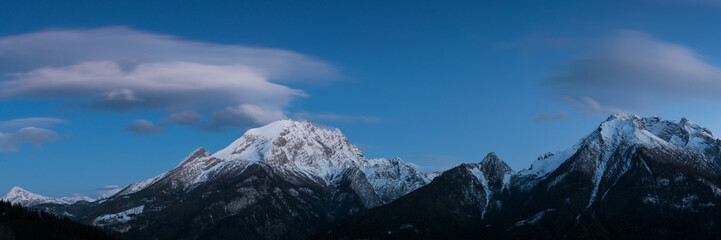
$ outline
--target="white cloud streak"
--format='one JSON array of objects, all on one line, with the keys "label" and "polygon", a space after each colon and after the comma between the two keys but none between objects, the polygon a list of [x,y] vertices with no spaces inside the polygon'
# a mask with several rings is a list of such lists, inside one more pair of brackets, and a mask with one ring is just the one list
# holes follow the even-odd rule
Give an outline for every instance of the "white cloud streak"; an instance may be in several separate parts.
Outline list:
[{"label": "white cloud streak", "polygon": [[141,135],[152,135],[165,133],[165,132],[162,126],[154,124],[154,123],[147,120],[141,119],[136,119],[130,124],[125,127],[124,130],[130,132]]},{"label": "white cloud streak", "polygon": [[99,187],[93,190],[95,194],[98,198],[102,198],[109,197],[115,194],[125,188],[118,185],[107,185],[105,186]]},{"label": "white cloud streak", "polygon": [[202,123],[199,128],[211,131],[219,131],[227,127],[241,127],[257,125],[264,125],[277,120],[288,119],[285,111],[277,109],[265,108],[251,104],[240,104],[242,105],[226,107],[224,110],[212,112],[210,122]]},{"label": "white cloud streak", "polygon": [[168,122],[180,125],[192,125],[197,123],[201,121],[203,117],[199,113],[191,111],[181,111],[183,112],[178,112],[170,114],[167,119]]},{"label": "white cloud streak", "polygon": [[4,121],[0,121],[0,129],[10,130],[14,130],[26,127],[49,127],[54,126],[60,124],[67,123],[65,120],[56,118],[48,118],[39,117],[35,118],[23,118],[15,119]]},{"label": "white cloud streak", "polygon": [[293,114],[293,118],[300,120],[305,120],[313,122],[329,122],[350,123],[354,123],[358,122],[363,123],[377,123],[381,121],[380,117],[366,116],[352,116],[342,115],[327,113],[318,113],[301,112]]},{"label": "white cloud streak", "polygon": [[459,164],[463,163],[463,159],[457,156],[443,155],[421,154],[417,155],[411,155],[404,158],[407,162],[411,162],[417,166],[423,172],[441,172],[449,169]]},{"label": "white cloud streak", "polygon": [[566,120],[570,118],[569,117],[568,115],[565,111],[559,110],[555,110],[554,112],[550,113],[540,113],[536,119],[536,122],[543,124],[548,125],[553,122],[562,120]]}]

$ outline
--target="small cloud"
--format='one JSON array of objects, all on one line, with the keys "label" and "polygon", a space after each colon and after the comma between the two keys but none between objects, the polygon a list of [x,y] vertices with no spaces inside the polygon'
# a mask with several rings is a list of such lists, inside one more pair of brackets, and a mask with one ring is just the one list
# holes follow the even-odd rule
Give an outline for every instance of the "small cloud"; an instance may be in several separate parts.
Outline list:
[{"label": "small cloud", "polygon": [[365,123],[377,123],[381,120],[379,117],[367,116],[353,116],[341,115],[326,113],[318,113],[300,112],[293,114],[293,118],[300,120],[306,120],[312,122],[329,122],[352,123],[358,122]]},{"label": "small cloud", "polygon": [[561,110],[557,110],[551,113],[542,113],[537,117],[536,122],[547,125],[551,123],[557,121],[570,119],[567,113]]},{"label": "small cloud", "polygon": [[245,128],[254,126],[267,124],[277,120],[287,119],[288,118],[283,111],[273,108],[264,108],[256,105],[248,104],[241,104],[241,105],[230,107],[226,107],[224,110],[212,112],[210,122],[201,127],[201,128],[212,131],[221,131],[228,127],[232,127]]},{"label": "small cloud", "polygon": [[161,134],[165,132],[162,126],[157,125],[147,120],[141,119],[135,119],[131,124],[127,125],[124,129],[124,131],[127,131],[132,132],[136,134],[143,134],[150,135]]},{"label": "small cloud", "polygon": [[445,155],[423,154],[417,155],[412,155],[404,157],[404,159],[416,165],[423,172],[431,172],[444,171],[449,169],[462,163],[463,158],[456,156]]},{"label": "small cloud", "polygon": [[125,187],[121,187],[118,185],[108,185],[100,187],[94,189],[94,193],[100,198],[108,197],[113,195],[122,190]]},{"label": "small cloud", "polygon": [[287,117],[283,111],[265,108],[256,105],[248,104],[243,104],[233,107],[227,107],[224,111],[242,118],[248,118],[256,124],[263,125],[274,121],[283,119],[287,119]]},{"label": "small cloud", "polygon": [[601,105],[596,101],[589,97],[583,96],[577,98],[564,96],[559,99],[563,102],[567,103],[573,107],[574,109],[587,115],[593,112],[599,113],[603,112]]},{"label": "small cloud", "polygon": [[181,111],[183,112],[178,112],[170,114],[167,119],[168,122],[180,125],[192,125],[197,123],[201,121],[203,117],[203,116],[196,112],[190,111]]},{"label": "small cloud", "polygon": [[58,134],[51,130],[41,128],[33,127],[24,127],[15,132],[4,133],[0,133],[0,152],[15,152],[19,151],[17,144],[22,143],[30,143],[41,144],[45,142],[55,140],[59,138]]}]

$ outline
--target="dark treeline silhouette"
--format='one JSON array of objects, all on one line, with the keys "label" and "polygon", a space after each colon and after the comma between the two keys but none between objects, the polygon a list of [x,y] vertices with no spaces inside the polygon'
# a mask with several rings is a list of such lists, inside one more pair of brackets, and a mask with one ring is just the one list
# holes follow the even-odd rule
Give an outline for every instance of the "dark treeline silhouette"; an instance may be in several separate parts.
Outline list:
[{"label": "dark treeline silhouette", "polygon": [[115,240],[120,238],[110,235],[98,228],[86,225],[64,218],[49,214],[43,211],[26,209],[19,205],[14,205],[8,202],[0,201],[0,240],[43,240],[47,239],[64,240],[81,240],[86,239],[91,240],[99,240],[110,239]]}]

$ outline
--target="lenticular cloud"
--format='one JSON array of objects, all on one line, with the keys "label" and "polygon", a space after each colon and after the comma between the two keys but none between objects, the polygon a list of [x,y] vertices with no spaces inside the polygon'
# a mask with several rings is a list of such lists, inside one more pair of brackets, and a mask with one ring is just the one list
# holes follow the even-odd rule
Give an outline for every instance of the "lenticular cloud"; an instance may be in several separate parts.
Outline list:
[{"label": "lenticular cloud", "polygon": [[632,31],[621,31],[616,35],[601,41],[581,57],[560,67],[560,72],[554,77],[547,79],[547,83],[552,87],[553,94],[561,96],[562,101],[569,102],[572,106],[597,111],[603,107],[637,108],[671,98],[683,100],[691,99],[712,100],[721,99],[718,93],[721,89],[721,67],[706,62],[689,47],[662,41],[642,32]]},{"label": "lenticular cloud", "polygon": [[[0,72],[5,76],[0,79],[0,100],[17,99],[64,99],[73,105],[94,109],[117,111],[128,111],[143,109],[173,113],[198,112],[213,116],[197,123],[215,128],[240,127],[285,118],[285,110],[294,99],[307,95],[301,90],[288,87],[284,83],[301,81],[305,82],[331,79],[337,73],[333,67],[323,62],[301,54],[278,49],[248,47],[237,45],[224,45],[184,40],[176,37],[143,32],[123,27],[82,30],[52,30],[0,38]],[[244,119],[224,120],[221,116],[226,115],[239,107],[255,110],[233,115]]]}]

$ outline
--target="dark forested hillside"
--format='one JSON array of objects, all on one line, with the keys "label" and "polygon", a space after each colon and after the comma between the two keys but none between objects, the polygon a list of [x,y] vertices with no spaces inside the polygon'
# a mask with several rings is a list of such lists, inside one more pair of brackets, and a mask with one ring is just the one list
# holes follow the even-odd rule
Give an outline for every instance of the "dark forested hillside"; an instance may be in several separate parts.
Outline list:
[{"label": "dark forested hillside", "polygon": [[49,239],[60,240],[81,240],[86,239],[91,240],[120,239],[110,235],[97,228],[72,221],[66,218],[62,218],[40,211],[26,209],[18,205],[13,205],[7,202],[0,201],[0,240],[45,240]]}]

